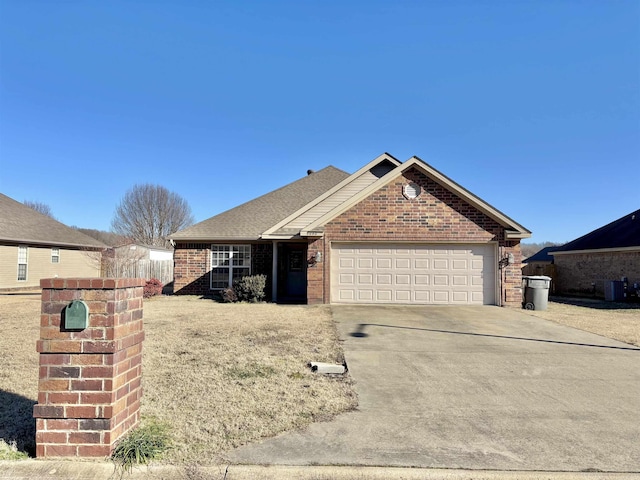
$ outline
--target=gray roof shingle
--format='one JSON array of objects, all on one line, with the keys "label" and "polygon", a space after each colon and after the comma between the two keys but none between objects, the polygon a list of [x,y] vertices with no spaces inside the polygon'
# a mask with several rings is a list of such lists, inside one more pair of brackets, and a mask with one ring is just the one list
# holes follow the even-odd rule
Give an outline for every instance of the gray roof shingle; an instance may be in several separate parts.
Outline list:
[{"label": "gray roof shingle", "polygon": [[612,248],[621,248],[636,247],[640,246],[640,210],[636,210],[612,222],[568,243],[557,249],[558,252]]},{"label": "gray roof shingle", "polygon": [[15,243],[40,244],[58,246],[107,248],[105,244],[32,209],[21,203],[16,201],[5,195],[0,193],[0,241]]},{"label": "gray roof shingle", "polygon": [[242,240],[260,239],[261,234],[313,200],[326,192],[349,176],[349,174],[331,165],[278,189],[173,234],[170,238],[176,240],[211,240],[215,239]]}]

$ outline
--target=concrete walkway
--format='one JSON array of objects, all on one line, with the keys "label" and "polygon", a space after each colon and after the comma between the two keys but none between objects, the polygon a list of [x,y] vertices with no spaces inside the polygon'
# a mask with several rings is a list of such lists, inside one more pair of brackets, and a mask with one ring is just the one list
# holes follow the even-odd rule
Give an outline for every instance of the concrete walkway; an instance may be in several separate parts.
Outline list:
[{"label": "concrete walkway", "polygon": [[[218,465],[202,467],[191,466],[187,467],[164,466],[139,467],[122,476],[122,480],[638,480],[640,475],[613,473],[609,474],[596,472],[589,473],[509,472],[479,472],[475,471],[402,468],[317,466],[292,467],[288,466],[264,466]],[[120,476],[109,462],[52,461],[28,460],[26,461],[0,461],[0,480],[120,480]]]},{"label": "concrete walkway", "polygon": [[287,434],[229,452],[229,461],[240,464],[390,466],[482,470],[603,472],[640,472],[640,348],[533,317],[519,311],[495,307],[392,307],[336,306],[332,308],[342,337],[349,370],[355,381],[360,403],[357,411],[341,415],[333,421],[312,425],[303,432]]}]

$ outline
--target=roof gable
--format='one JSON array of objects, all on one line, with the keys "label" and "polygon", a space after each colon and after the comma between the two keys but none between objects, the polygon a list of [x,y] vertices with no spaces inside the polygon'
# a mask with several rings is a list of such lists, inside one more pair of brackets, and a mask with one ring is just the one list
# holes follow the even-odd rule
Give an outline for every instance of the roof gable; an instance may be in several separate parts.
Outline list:
[{"label": "roof gable", "polygon": [[530,238],[531,232],[495,208],[490,205],[420,159],[416,155],[366,188],[346,202],[338,206],[309,225],[301,234],[311,236],[321,234],[322,227],[327,223],[396,178],[412,168],[416,168],[446,189],[455,194],[494,220],[506,229],[506,237],[512,239]]},{"label": "roof gable", "polygon": [[37,244],[59,246],[94,248],[107,248],[105,244],[77,230],[67,226],[58,221],[40,213],[5,195],[0,194],[0,241],[15,243]]},{"label": "roof gable", "polygon": [[617,249],[640,248],[640,209],[624,216],[614,221],[564,245],[551,254],[561,254],[565,252],[572,252],[586,250]]},{"label": "roof gable", "polygon": [[313,201],[350,176],[347,173],[330,165],[321,170],[311,173],[304,177],[285,186],[175,233],[168,238],[175,240],[256,240],[261,238],[262,233],[274,226],[293,213]]},{"label": "roof gable", "polygon": [[316,199],[296,211],[263,233],[263,238],[289,237],[297,234],[308,225],[319,218],[327,212],[340,205],[402,163],[388,153],[384,153],[373,160]]}]

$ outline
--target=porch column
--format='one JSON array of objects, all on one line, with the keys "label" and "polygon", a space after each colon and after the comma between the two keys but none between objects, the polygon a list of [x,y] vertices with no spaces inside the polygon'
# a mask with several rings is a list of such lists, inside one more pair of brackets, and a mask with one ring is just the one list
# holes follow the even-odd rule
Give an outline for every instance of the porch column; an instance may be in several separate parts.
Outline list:
[{"label": "porch column", "polygon": [[273,247],[272,245],[273,250],[272,255],[273,258],[272,263],[272,302],[277,303],[277,295],[278,287],[277,283],[278,261],[278,242],[273,240]]}]

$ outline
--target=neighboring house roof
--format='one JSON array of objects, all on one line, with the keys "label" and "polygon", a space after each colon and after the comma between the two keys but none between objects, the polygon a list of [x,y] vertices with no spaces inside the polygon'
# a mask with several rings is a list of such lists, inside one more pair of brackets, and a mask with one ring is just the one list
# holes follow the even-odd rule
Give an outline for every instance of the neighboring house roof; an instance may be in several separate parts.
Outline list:
[{"label": "neighboring house roof", "polygon": [[564,245],[554,252],[554,254],[575,253],[580,251],[601,250],[613,250],[640,249],[640,209],[639,209]]},{"label": "neighboring house roof", "polygon": [[553,257],[549,253],[557,250],[563,247],[560,246],[550,246],[542,249],[537,252],[533,255],[525,259],[522,263],[545,262],[553,263]]},{"label": "neighboring house roof", "polygon": [[349,176],[349,174],[332,166],[328,166],[320,171],[314,172],[294,182],[234,208],[175,233],[168,238],[175,240],[197,240],[218,239],[241,240],[258,240],[264,232],[291,214],[326,192]]},{"label": "neighboring house roof", "polygon": [[531,232],[415,156],[403,164],[386,152],[351,175],[333,167],[329,167],[263,196],[169,236],[174,240],[204,240],[209,239],[248,240],[305,237],[322,235],[324,225],[411,168],[416,168],[438,183],[493,219],[505,228],[507,239],[529,238]]},{"label": "neighboring house roof", "polygon": [[40,244],[47,245],[92,248],[107,248],[105,244],[32,209],[21,203],[14,200],[7,196],[0,193],[0,241],[15,243]]}]

